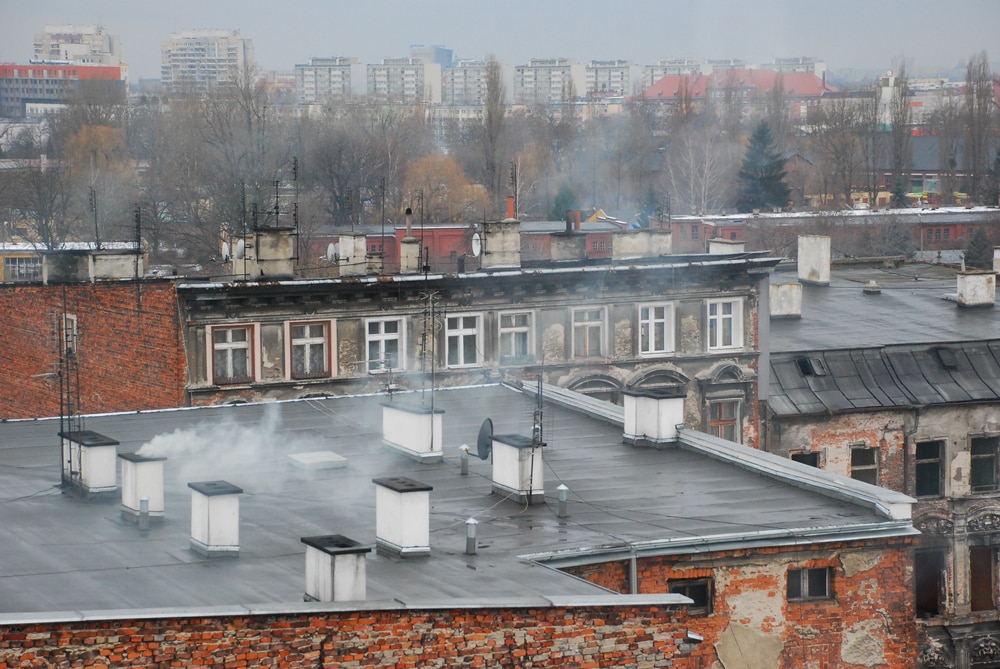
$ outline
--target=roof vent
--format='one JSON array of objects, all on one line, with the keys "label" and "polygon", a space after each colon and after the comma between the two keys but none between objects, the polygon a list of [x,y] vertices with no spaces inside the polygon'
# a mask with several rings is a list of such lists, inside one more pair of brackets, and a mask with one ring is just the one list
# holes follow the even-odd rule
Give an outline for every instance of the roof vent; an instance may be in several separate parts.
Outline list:
[{"label": "roof vent", "polygon": [[803,376],[826,376],[828,372],[822,359],[815,357],[797,357],[796,362]]},{"label": "roof vent", "polygon": [[869,280],[863,288],[863,294],[881,294],[881,288],[879,284],[874,280]]},{"label": "roof vent", "polygon": [[943,347],[938,347],[933,349],[933,350],[941,365],[945,368],[950,370],[954,370],[958,368],[958,360],[954,349]]}]

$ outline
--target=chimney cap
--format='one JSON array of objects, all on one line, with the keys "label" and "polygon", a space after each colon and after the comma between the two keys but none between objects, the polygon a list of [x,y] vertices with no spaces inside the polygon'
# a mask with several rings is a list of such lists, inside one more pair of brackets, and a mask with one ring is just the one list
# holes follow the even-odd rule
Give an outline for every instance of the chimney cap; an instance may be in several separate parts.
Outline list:
[{"label": "chimney cap", "polygon": [[146,456],[135,453],[119,453],[118,458],[128,461],[138,463],[147,462],[164,461],[168,458],[161,456]]},{"label": "chimney cap", "polygon": [[386,478],[380,478],[372,479],[372,482],[378,485],[400,493],[428,491],[434,490],[432,486],[417,481],[411,478],[405,477],[390,477]]},{"label": "chimney cap", "polygon": [[118,446],[120,442],[111,438],[91,430],[83,430],[79,431],[62,431],[58,433],[58,436],[65,438],[82,446],[109,446],[113,445]]},{"label": "chimney cap", "polygon": [[226,481],[220,480],[215,481],[197,482],[188,482],[188,487],[206,496],[214,496],[234,494],[239,494],[243,493],[243,489]]},{"label": "chimney cap", "polygon": [[534,442],[532,438],[523,435],[513,434],[498,435],[494,434],[493,436],[493,440],[514,448],[521,449],[531,448],[538,445]]},{"label": "chimney cap", "polygon": [[330,555],[366,553],[371,552],[371,548],[363,545],[358,542],[340,534],[318,536],[302,537],[301,542],[320,551]]}]

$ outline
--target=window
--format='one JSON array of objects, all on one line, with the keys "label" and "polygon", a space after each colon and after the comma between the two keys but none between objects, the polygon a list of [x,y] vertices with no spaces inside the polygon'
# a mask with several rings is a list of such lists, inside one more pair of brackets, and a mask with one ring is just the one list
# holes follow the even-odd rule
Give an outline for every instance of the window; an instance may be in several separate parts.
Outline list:
[{"label": "window", "polygon": [[6,257],[4,260],[4,270],[3,279],[7,281],[32,281],[41,279],[41,257]]},{"label": "window", "polygon": [[465,315],[463,316],[451,316],[446,319],[447,365],[451,367],[465,367],[478,365],[482,361],[479,344],[480,330],[480,315]]},{"label": "window", "polygon": [[367,321],[366,332],[367,364],[369,373],[377,373],[384,372],[394,369],[402,369],[404,365],[401,356],[404,326],[402,319],[377,319]]},{"label": "window", "polygon": [[669,581],[668,585],[670,593],[684,595],[693,600],[693,604],[689,605],[687,612],[692,615],[706,615],[712,613],[713,586],[712,579],[707,578],[700,579]]},{"label": "window", "polygon": [[998,478],[997,473],[997,463],[998,437],[976,437],[971,439],[971,487],[973,492],[987,492],[996,490]]},{"label": "window", "polygon": [[996,550],[992,547],[975,546],[969,548],[970,570],[970,594],[972,611],[987,611],[995,608],[994,599],[995,582],[994,575],[996,560]]},{"label": "window", "polygon": [[830,583],[830,568],[809,568],[807,569],[790,569],[787,574],[787,597],[789,601],[799,601],[819,599],[827,599],[831,598]]},{"label": "window", "polygon": [[709,433],[732,442],[740,443],[740,433],[738,429],[739,417],[739,401],[734,400],[730,401],[719,401],[711,403],[709,407]]},{"label": "window", "polygon": [[793,461],[808,465],[816,468],[820,468],[820,453],[815,451],[811,452],[800,452],[791,454],[791,458]]},{"label": "window", "polygon": [[742,315],[741,302],[737,300],[720,300],[708,302],[708,350],[742,348]]},{"label": "window", "polygon": [[514,313],[500,313],[499,325],[500,362],[508,362],[521,363],[530,362],[533,350],[531,339],[531,332],[532,314],[528,312],[518,312]]},{"label": "window", "polygon": [[216,328],[212,329],[213,351],[213,379],[216,384],[246,382],[251,380],[250,327],[228,327],[226,328]]},{"label": "window", "polygon": [[61,349],[64,354],[70,356],[76,355],[78,348],[78,327],[76,315],[63,313],[61,321],[60,333],[61,339]]},{"label": "window", "polygon": [[944,567],[944,555],[942,551],[916,551],[914,555],[914,578],[916,613],[919,618],[926,618],[935,616],[940,614],[940,608]]},{"label": "window", "polygon": [[292,378],[299,378],[319,377],[328,375],[328,326],[323,323],[291,324]]},{"label": "window", "polygon": [[874,448],[862,447],[853,447],[851,450],[851,469],[850,474],[853,479],[874,485],[878,485],[878,450]]},{"label": "window", "polygon": [[929,441],[925,442],[917,442],[916,446],[915,469],[915,495],[919,497],[936,496],[941,495],[942,471],[942,455],[944,448],[944,441]]},{"label": "window", "polygon": [[573,310],[573,357],[577,359],[599,357],[603,356],[603,325],[604,317],[603,308]]},{"label": "window", "polygon": [[674,347],[673,338],[673,310],[671,304],[645,305],[640,307],[639,320],[639,349],[640,355],[654,355],[672,352]]},{"label": "window", "polygon": [[943,228],[943,239],[948,240],[950,237],[950,230],[949,228],[945,228],[944,230]]},{"label": "window", "polygon": [[699,238],[699,234],[698,225],[696,224],[692,224],[691,227],[691,238],[692,240],[697,239]]}]

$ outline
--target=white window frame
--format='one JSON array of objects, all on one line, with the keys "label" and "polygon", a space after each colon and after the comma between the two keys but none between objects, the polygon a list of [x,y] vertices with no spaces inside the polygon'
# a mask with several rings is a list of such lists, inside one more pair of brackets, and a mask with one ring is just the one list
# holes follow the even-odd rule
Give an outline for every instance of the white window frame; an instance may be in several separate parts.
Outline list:
[{"label": "white window frame", "polygon": [[[573,360],[583,360],[607,357],[607,310],[601,306],[571,309],[571,356]],[[586,355],[577,355],[577,349],[578,337],[582,335],[589,342],[589,330],[594,327],[599,327],[598,345],[600,350],[595,353],[588,351]],[[599,320],[578,321],[576,316],[587,312],[599,312]]]},{"label": "white window frame", "polygon": [[[675,348],[674,335],[674,305],[670,303],[651,303],[638,305],[638,349],[640,357],[653,357],[660,356],[674,352]],[[659,323],[664,329],[663,348],[655,349],[655,343],[654,329]],[[663,309],[663,316],[659,317],[652,314],[652,310]],[[649,312],[644,318],[644,310]]]},{"label": "white window frame", "polygon": [[61,354],[66,355],[75,356],[78,351],[79,340],[78,325],[78,320],[75,314],[64,313],[61,317],[60,337],[61,339],[60,346]]},{"label": "white window frame", "polygon": [[[498,356],[501,364],[521,363],[526,362],[534,357],[534,311],[507,311],[499,312],[497,316],[498,336]],[[525,352],[520,355],[511,350],[518,336],[523,335],[525,342]],[[520,316],[526,316],[528,322],[524,325],[504,325],[504,318],[516,318]]]},{"label": "white window frame", "polygon": [[[288,363],[289,377],[295,379],[326,378],[332,376],[332,362],[331,353],[332,349],[331,336],[332,327],[329,321],[311,321],[293,321],[286,324],[287,329],[288,353]],[[322,346],[323,369],[318,371],[295,372],[295,348],[302,346],[306,347],[305,361],[308,367],[310,358],[308,349],[316,345]],[[296,338],[294,334],[295,328],[300,327],[311,328],[315,326],[320,327],[323,333],[319,336],[308,334],[303,337]]]},{"label": "white window frame", "polygon": [[[236,324],[232,325],[213,326],[208,329],[208,341],[207,352],[209,360],[210,379],[214,385],[224,385],[246,383],[255,381],[258,377],[256,367],[256,327],[252,324]],[[232,372],[232,357],[231,352],[235,350],[246,350],[246,357],[247,375],[238,377],[234,376],[222,376],[217,372],[216,359],[216,352],[221,349],[229,351],[227,372]],[[222,342],[220,346],[215,340],[216,332],[246,330],[246,340],[242,342]]]},{"label": "white window frame", "polygon": [[[445,315],[445,345],[444,349],[445,365],[449,369],[477,367],[483,364],[483,327],[483,313],[459,313]],[[475,359],[471,361],[466,360],[464,352],[467,337],[473,337],[475,345]],[[453,337],[460,339],[457,350],[461,357],[460,361],[454,362],[450,359],[451,345]],[[460,319],[456,327],[452,327],[452,319]],[[466,323],[466,319],[474,319],[474,325],[470,326]]]},{"label": "white window frame", "polygon": [[[405,352],[406,348],[406,319],[399,317],[387,317],[383,318],[373,318],[365,320],[365,361],[367,372],[371,374],[385,373],[394,370],[402,370],[406,368]],[[386,341],[396,341],[397,351],[397,366],[386,365],[385,345]],[[386,333],[383,328],[387,322],[394,322],[399,325],[396,333]],[[373,360],[370,356],[371,345],[377,342],[379,349],[379,357]],[[372,334],[369,329],[372,324],[379,324],[379,332]]]},{"label": "white window frame", "polygon": [[[709,300],[706,305],[706,331],[707,351],[739,350],[743,348],[743,300],[738,298]],[[728,305],[731,309],[731,313],[722,313]],[[728,331],[730,340],[727,344],[724,335]]]}]

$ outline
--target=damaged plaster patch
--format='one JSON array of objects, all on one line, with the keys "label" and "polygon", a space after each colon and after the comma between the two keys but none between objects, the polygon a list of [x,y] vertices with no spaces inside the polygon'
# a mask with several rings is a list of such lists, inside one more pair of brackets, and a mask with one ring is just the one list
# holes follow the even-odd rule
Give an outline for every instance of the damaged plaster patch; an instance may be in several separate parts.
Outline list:
[{"label": "damaged plaster patch", "polygon": [[882,553],[874,551],[863,551],[845,554],[841,556],[841,562],[846,576],[852,577],[858,573],[868,571],[876,567],[881,559]]},{"label": "damaged plaster patch", "polygon": [[758,630],[753,630],[737,623],[731,623],[721,635],[715,646],[718,657],[725,669],[778,669],[779,659],[784,646],[778,634],[766,634]]},{"label": "damaged plaster patch", "polygon": [[867,620],[853,626],[844,632],[841,650],[841,658],[845,663],[861,665],[871,667],[883,665],[886,661],[884,650],[884,642],[880,635],[884,632],[884,625],[878,620]]}]

